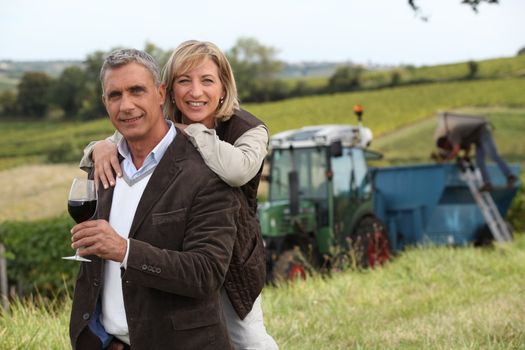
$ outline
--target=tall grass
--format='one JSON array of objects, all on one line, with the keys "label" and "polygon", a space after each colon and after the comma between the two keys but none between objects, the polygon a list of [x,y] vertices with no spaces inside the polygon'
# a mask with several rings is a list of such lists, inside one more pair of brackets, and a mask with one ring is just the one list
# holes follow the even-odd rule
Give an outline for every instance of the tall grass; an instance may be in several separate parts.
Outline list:
[{"label": "tall grass", "polygon": [[69,299],[63,302],[44,300],[30,301],[32,300],[24,301],[16,299],[11,303],[9,312],[2,312],[0,309],[0,349],[11,350],[41,349],[60,350],[71,348],[68,335],[68,330],[69,312],[71,303]]},{"label": "tall grass", "polygon": [[[356,349],[525,349],[525,263],[525,236],[519,234],[513,243],[492,248],[455,247],[413,248],[405,251],[385,267],[373,270],[344,272],[325,278],[319,276],[278,287],[267,287],[263,292],[263,307],[267,328],[283,350]],[[65,303],[45,306],[16,301],[11,306],[11,311],[0,315],[0,349],[68,349],[68,322],[70,303],[68,299]]]},{"label": "tall grass", "polygon": [[361,273],[347,272],[327,279],[319,277],[298,283],[267,289],[264,294],[265,319],[268,327],[283,349],[516,349],[525,347],[525,331],[522,326],[525,321],[525,265],[525,237],[520,237],[513,244],[492,249],[417,248],[406,251],[386,267]]}]

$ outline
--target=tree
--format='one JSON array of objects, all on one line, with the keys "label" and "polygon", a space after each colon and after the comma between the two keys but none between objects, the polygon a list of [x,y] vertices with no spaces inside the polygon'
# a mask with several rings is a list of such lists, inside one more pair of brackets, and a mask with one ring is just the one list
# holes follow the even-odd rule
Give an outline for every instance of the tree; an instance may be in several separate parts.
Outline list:
[{"label": "tree", "polygon": [[472,60],[467,62],[468,70],[468,72],[465,78],[468,79],[474,79],[479,69],[479,66],[477,62]]},{"label": "tree", "polygon": [[272,88],[276,86],[277,74],[282,70],[283,63],[275,58],[278,51],[272,47],[263,45],[253,38],[239,38],[236,43],[226,54],[234,72],[240,99],[248,101],[268,101]]},{"label": "tree", "polygon": [[51,78],[46,74],[42,72],[28,72],[23,75],[18,86],[18,96],[17,100],[21,110],[22,114],[32,117],[44,118],[49,108],[49,93],[52,82]]},{"label": "tree", "polygon": [[106,54],[104,51],[96,51],[93,53],[88,55],[84,61],[85,66],[86,88],[86,100],[81,112],[83,118],[89,119],[98,118],[106,115],[105,107],[102,102],[102,89],[99,76],[101,67]]},{"label": "tree", "polygon": [[391,72],[390,77],[390,86],[396,86],[400,84],[402,79],[401,73],[399,70],[395,70]]},{"label": "tree", "polygon": [[11,91],[4,91],[4,92],[0,94],[0,115],[5,116],[12,117],[18,114],[18,110],[17,97],[15,93]]},{"label": "tree", "polygon": [[55,83],[54,96],[54,100],[64,111],[66,118],[71,119],[78,119],[78,114],[82,107],[84,102],[87,97],[87,81],[85,72],[80,67],[72,66],[65,69]]},{"label": "tree", "polygon": [[518,57],[520,55],[525,55],[525,47],[524,47],[520,49],[517,53]]},{"label": "tree", "polygon": [[329,79],[328,84],[328,90],[331,92],[335,92],[350,91],[355,90],[361,86],[361,76],[364,70],[361,66],[345,65],[344,66],[338,67],[334,73]]},{"label": "tree", "polygon": [[171,50],[165,51],[160,48],[154,44],[150,42],[146,42],[145,46],[144,51],[148,53],[153,57],[155,58],[159,65],[159,67],[163,68],[168,60],[170,56],[172,51]]}]

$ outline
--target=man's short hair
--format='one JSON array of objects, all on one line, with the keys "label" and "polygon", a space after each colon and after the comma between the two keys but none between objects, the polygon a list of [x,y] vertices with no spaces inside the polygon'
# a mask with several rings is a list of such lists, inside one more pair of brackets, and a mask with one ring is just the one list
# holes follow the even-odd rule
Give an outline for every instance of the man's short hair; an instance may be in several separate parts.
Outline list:
[{"label": "man's short hair", "polygon": [[156,86],[160,86],[161,80],[160,69],[155,59],[147,53],[143,51],[135,49],[117,49],[109,54],[104,61],[100,71],[100,81],[102,85],[102,89],[104,94],[104,80],[106,72],[111,69],[126,65],[130,63],[135,62],[145,67],[151,73]]}]

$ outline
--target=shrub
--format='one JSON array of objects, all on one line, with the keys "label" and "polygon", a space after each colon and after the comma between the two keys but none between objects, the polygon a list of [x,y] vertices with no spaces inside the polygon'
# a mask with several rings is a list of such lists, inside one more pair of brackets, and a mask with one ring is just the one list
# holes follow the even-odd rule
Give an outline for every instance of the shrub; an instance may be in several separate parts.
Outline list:
[{"label": "shrub", "polygon": [[79,267],[78,263],[62,260],[61,256],[68,256],[74,253],[70,246],[70,230],[74,223],[70,217],[65,214],[55,218],[29,222],[5,222],[0,225],[0,243],[4,244],[6,250],[8,283],[16,287],[18,294],[24,296],[36,293],[50,297],[64,294],[71,291],[75,281],[75,277]]},{"label": "shrub", "polygon": [[507,215],[507,218],[511,226],[515,232],[525,232],[525,185],[522,183],[519,190],[517,195],[514,199]]},{"label": "shrub", "polygon": [[81,158],[82,154],[82,150],[80,147],[70,140],[66,140],[55,145],[51,146],[47,154],[46,159],[47,163],[54,163],[52,164],[60,163],[77,162]]}]

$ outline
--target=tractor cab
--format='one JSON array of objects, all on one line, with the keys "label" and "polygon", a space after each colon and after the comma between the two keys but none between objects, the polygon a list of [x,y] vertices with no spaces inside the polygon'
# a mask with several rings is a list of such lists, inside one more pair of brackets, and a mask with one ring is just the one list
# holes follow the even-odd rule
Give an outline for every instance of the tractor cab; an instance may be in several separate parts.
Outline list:
[{"label": "tractor cab", "polygon": [[356,226],[366,217],[373,217],[372,196],[372,187],[366,160],[371,157],[380,157],[378,153],[367,150],[372,140],[372,132],[363,126],[341,125],[319,125],[305,127],[276,134],[270,139],[271,152],[270,161],[268,201],[259,207],[259,216],[270,263],[274,262],[277,269],[280,265],[279,257],[285,256],[288,260],[297,258],[295,254],[289,253],[299,251],[308,256],[309,263],[324,264],[324,259],[332,254],[335,247],[348,245],[348,241],[356,231]]}]

